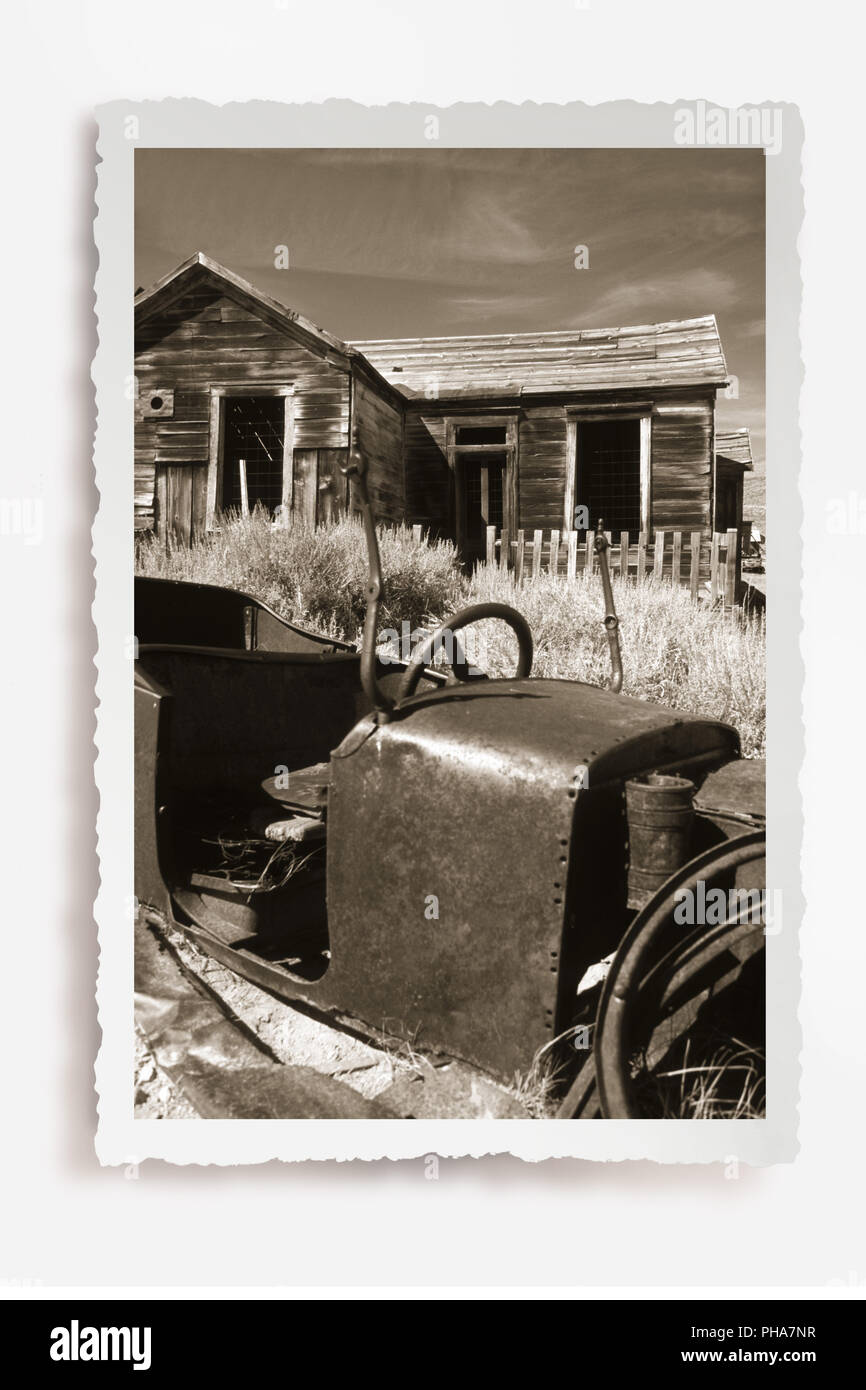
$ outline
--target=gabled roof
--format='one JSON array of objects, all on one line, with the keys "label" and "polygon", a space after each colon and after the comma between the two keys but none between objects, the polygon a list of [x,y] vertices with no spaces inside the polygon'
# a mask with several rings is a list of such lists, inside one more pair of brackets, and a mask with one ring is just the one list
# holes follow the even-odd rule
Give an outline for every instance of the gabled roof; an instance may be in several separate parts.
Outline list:
[{"label": "gabled roof", "polygon": [[196,287],[210,286],[302,342],[325,359],[347,370],[354,364],[366,369],[405,399],[429,399],[434,382],[438,399],[488,399],[669,386],[721,386],[727,383],[727,368],[714,316],[631,327],[453,337],[343,341],[267,295],[200,251],[134,299],[136,328],[143,327]]},{"label": "gabled roof", "polygon": [[137,329],[169,308],[192,289],[209,285],[292,336],[301,340],[325,357],[338,360],[347,369],[353,352],[343,341],[330,334],[303,316],[257,290],[252,284],[201,252],[197,252],[149,288],[138,293],[134,298],[135,323]]},{"label": "gabled roof", "polygon": [[746,471],[753,471],[753,463],[751,447],[750,432],[748,428],[743,427],[732,431],[721,432],[717,431],[715,438],[715,449],[716,457],[740,466]]},{"label": "gabled roof", "polygon": [[439,399],[544,395],[586,390],[599,391],[665,386],[721,386],[727,382],[727,368],[714,315],[699,318],[630,327],[451,337],[352,341],[351,346],[363,354],[406,399],[429,397],[433,382]]}]

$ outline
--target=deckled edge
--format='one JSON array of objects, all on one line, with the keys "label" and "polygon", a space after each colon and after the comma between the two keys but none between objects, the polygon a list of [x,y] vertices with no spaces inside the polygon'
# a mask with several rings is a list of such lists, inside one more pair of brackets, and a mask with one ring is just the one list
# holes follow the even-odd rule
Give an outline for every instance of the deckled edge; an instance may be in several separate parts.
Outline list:
[{"label": "deckled edge", "polygon": [[[674,112],[695,101],[549,104],[457,103],[448,107],[419,103],[367,107],[346,100],[290,106],[271,102],[232,103],[219,107],[201,101],[169,98],[162,102],[115,102],[99,108],[95,234],[97,346],[91,373],[96,390],[95,474],[99,501],[92,532],[96,590],[91,614],[97,629],[95,775],[99,800],[97,835],[100,886],[94,906],[98,929],[97,1017],[102,1039],[94,1067],[98,1100],[97,1156],[104,1165],[132,1165],[153,1158],[180,1165],[469,1157],[508,1154],[531,1163],[565,1157],[591,1160],[764,1165],[792,1161],[797,1153],[801,976],[796,929],[804,907],[799,872],[802,826],[798,788],[804,745],[799,614],[787,611],[783,596],[802,584],[802,503],[784,460],[800,456],[800,433],[793,406],[802,386],[799,323],[802,289],[798,243],[803,215],[801,115],[795,106],[781,103],[785,133],[782,151],[767,159],[767,352],[768,506],[773,512],[768,580],[769,868],[786,854],[784,877],[785,927],[770,943],[769,1119],[762,1121],[628,1121],[591,1124],[507,1120],[377,1121],[157,1121],[133,1119],[132,934],[132,692],[129,678],[132,637],[131,491],[132,413],[123,385],[132,370],[133,154],[135,146],[266,147],[303,146],[424,148],[423,123],[434,114],[445,128],[447,147],[673,147]],[[668,141],[649,139],[661,118]],[[142,127],[136,140],[125,133],[131,118]],[[795,729],[785,717],[786,702],[796,707]],[[782,730],[790,743],[780,752]]]}]

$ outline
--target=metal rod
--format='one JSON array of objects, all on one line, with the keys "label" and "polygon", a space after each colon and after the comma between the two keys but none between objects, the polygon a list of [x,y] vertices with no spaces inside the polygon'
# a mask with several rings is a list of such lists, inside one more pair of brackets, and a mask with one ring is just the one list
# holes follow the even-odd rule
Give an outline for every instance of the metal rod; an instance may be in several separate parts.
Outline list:
[{"label": "metal rod", "polygon": [[595,538],[595,550],[598,556],[605,602],[605,610],[604,623],[610,651],[612,669],[611,690],[615,693],[621,692],[623,681],[623,670],[619,637],[619,621],[616,613],[609,571],[607,554],[609,543],[603,531],[603,522],[599,517]]},{"label": "metal rod", "polygon": [[363,519],[368,555],[368,581],[366,591],[366,607],[361,656],[361,681],[365,692],[372,705],[379,723],[388,722],[395,703],[380,687],[376,674],[376,645],[379,605],[385,595],[375,521],[366,484],[367,462],[354,439],[347,464],[341,471],[352,480]]}]

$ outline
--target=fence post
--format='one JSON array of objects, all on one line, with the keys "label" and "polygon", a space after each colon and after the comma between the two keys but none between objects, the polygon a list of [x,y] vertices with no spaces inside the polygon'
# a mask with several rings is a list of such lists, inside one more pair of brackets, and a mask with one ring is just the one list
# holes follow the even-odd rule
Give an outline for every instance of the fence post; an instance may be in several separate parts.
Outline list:
[{"label": "fence post", "polygon": [[414,542],[420,542],[422,538],[422,528],[420,524],[412,524],[412,538]]},{"label": "fence post", "polygon": [[636,582],[639,584],[643,582],[645,577],[646,557],[647,544],[648,536],[646,531],[640,531],[638,539],[637,568],[636,571]]},{"label": "fence post", "polygon": [[727,546],[725,576],[725,605],[730,608],[734,606],[736,599],[736,578],[739,535],[737,527],[726,530]]},{"label": "fence post", "polygon": [[714,532],[712,537],[710,571],[711,593],[711,601],[715,602],[718,597],[719,589],[719,556],[720,534]]},{"label": "fence post", "polygon": [[699,587],[701,554],[703,539],[702,532],[694,530],[691,534],[690,579],[690,592],[693,599],[697,599]]},{"label": "fence post", "polygon": [[549,563],[549,572],[555,576],[558,574],[558,564],[560,537],[559,529],[551,530],[550,542]]},{"label": "fence post", "polygon": [[248,491],[247,482],[246,461],[242,458],[238,460],[240,493],[241,513],[245,518],[249,515]]},{"label": "fence post", "polygon": [[543,544],[543,530],[534,530],[533,546],[532,569],[532,577],[535,578],[540,575],[541,571]]},{"label": "fence post", "polygon": [[525,553],[525,533],[523,529],[518,529],[517,534],[517,548],[515,560],[515,582],[519,584],[523,578]]},{"label": "fence post", "polygon": [[593,570],[594,550],[594,534],[591,530],[587,530],[584,548],[584,574],[591,575]]},{"label": "fence post", "polygon": [[486,529],[486,564],[494,567],[495,563],[496,526],[488,526]]},{"label": "fence post", "polygon": [[508,571],[510,543],[509,532],[504,528],[501,533],[500,542],[500,556],[499,565],[502,572]]},{"label": "fence post", "polygon": [[572,579],[576,578],[577,560],[577,553],[578,533],[574,530],[569,530],[567,537],[567,578]]},{"label": "fence post", "polygon": [[654,552],[653,577],[661,582],[663,576],[664,556],[666,533],[663,531],[655,531]]},{"label": "fence post", "polygon": [[681,572],[682,534],[680,531],[673,532],[672,549],[671,586],[678,586],[680,582]]},{"label": "fence post", "polygon": [[621,576],[627,580],[629,569],[629,532],[625,531],[620,533],[620,562],[619,571]]}]

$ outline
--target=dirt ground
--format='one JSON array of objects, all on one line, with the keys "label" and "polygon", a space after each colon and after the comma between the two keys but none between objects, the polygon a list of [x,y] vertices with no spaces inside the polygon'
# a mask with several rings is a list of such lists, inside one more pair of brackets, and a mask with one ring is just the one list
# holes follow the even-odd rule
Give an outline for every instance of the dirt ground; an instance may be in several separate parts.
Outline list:
[{"label": "dirt ground", "polygon": [[[194,947],[178,931],[162,928],[161,932],[188,973],[204,983],[228,1015],[246,1027],[282,1064],[311,1068],[347,1085],[367,1099],[381,1098],[418,1118],[532,1117],[532,1103],[458,1061],[431,1060],[404,1043],[381,1036],[381,1045],[374,1046],[301,1012],[240,977]],[[196,1112],[161,1068],[140,1029],[136,1034],[135,1116],[141,1118],[196,1118]]]}]

